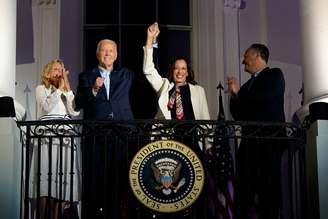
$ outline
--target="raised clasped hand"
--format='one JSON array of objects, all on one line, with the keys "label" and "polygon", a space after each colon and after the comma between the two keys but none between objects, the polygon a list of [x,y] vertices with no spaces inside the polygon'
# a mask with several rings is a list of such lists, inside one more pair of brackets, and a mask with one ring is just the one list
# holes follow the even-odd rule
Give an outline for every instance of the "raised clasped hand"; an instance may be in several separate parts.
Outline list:
[{"label": "raised clasped hand", "polygon": [[158,36],[160,32],[159,30],[158,23],[156,22],[154,23],[148,27],[148,36],[152,37],[156,37]]},{"label": "raised clasped hand", "polygon": [[146,45],[149,46],[151,46],[152,42],[153,44],[155,40],[158,36],[160,32],[159,27],[157,22],[154,23],[148,27],[147,32],[147,41]]}]

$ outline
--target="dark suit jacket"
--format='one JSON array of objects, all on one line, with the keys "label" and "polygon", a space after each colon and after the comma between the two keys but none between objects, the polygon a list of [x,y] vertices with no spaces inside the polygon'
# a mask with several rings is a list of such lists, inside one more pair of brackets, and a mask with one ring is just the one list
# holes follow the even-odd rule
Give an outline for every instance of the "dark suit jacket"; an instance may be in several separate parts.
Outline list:
[{"label": "dark suit jacket", "polygon": [[258,74],[252,83],[250,78],[241,88],[237,95],[232,96],[230,102],[230,110],[232,115],[235,120],[246,121],[254,121],[277,122],[285,122],[284,107],[284,100],[285,82],[284,77],[282,71],[278,68],[273,68],[271,69],[267,67]]},{"label": "dark suit jacket", "polygon": [[98,67],[90,71],[80,73],[79,78],[79,83],[75,100],[76,108],[85,110],[83,115],[84,119],[91,120],[106,120],[110,119],[121,120],[133,120],[133,114],[130,106],[129,95],[130,88],[133,80],[134,76],[133,72],[125,68],[118,70],[113,70],[110,75],[110,87],[109,100],[107,99],[106,90],[105,86],[103,85],[95,97],[92,91],[96,78],[101,76]]}]

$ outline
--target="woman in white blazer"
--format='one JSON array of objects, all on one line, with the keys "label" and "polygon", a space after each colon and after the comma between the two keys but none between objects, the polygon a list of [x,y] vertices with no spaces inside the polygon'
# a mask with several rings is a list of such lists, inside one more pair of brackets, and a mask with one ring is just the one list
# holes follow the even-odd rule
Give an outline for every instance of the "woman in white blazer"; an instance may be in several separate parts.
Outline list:
[{"label": "woman in white blazer", "polygon": [[[160,32],[157,23],[153,23],[147,30],[147,39],[146,44],[143,48],[144,50],[143,71],[148,81],[149,81],[159,97],[158,100],[159,109],[154,119],[165,119],[188,120],[208,120],[210,119],[207,101],[204,88],[196,84],[192,70],[188,65],[185,59],[176,59],[169,71],[168,78],[162,78],[155,67],[153,60],[153,43]],[[204,147],[202,142],[200,141],[196,145],[192,138],[184,137],[180,138],[175,138],[175,139],[183,142],[194,149],[196,153],[200,155]],[[190,130],[190,125],[184,124],[175,129],[175,133],[179,135],[184,132]],[[205,148],[207,151],[211,146],[206,138]]]},{"label": "woman in white blazer", "polygon": [[[198,120],[210,120],[207,101],[204,88],[196,84],[193,78],[193,73],[186,60],[182,58],[176,59],[169,71],[168,78],[162,78],[154,66],[153,57],[153,42],[155,42],[159,32],[158,24],[156,22],[148,28],[146,45],[144,47],[143,71],[147,79],[157,93],[159,97],[158,101],[159,109],[156,115],[155,119]],[[174,139],[187,145],[203,160],[204,149],[207,151],[211,146],[208,141],[208,139],[198,139],[198,130],[194,128],[192,124],[182,123],[174,127],[175,136]],[[204,196],[202,194],[196,203],[197,209],[204,209],[202,206],[205,200]],[[196,217],[199,218],[205,213],[201,210],[196,212]],[[175,218],[181,218],[188,213],[186,212],[180,212]]]},{"label": "woman in white blazer", "polygon": [[[185,59],[177,59],[170,70],[168,78],[162,78],[155,67],[153,60],[153,43],[158,35],[159,31],[158,24],[155,23],[149,27],[147,31],[147,39],[146,44],[143,49],[144,49],[143,71],[147,79],[159,96],[158,102],[159,106],[159,110],[155,118],[158,119],[165,119],[208,120],[210,119],[207,101],[204,88],[196,84],[193,78],[193,74]],[[184,115],[182,117],[176,115],[176,103],[178,98],[174,98],[174,94],[177,94],[176,87],[180,90]],[[169,103],[171,99],[172,107],[171,108]]]}]

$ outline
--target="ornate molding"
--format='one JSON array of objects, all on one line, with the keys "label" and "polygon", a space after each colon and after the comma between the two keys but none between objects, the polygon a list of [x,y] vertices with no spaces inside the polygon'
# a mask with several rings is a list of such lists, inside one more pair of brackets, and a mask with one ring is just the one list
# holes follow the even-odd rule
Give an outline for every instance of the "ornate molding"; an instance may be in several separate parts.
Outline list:
[{"label": "ornate molding", "polygon": [[241,9],[244,2],[243,0],[224,0],[224,7],[226,7],[234,9]]},{"label": "ornate molding", "polygon": [[55,5],[57,4],[57,0],[32,0],[32,5],[35,6],[46,6]]}]

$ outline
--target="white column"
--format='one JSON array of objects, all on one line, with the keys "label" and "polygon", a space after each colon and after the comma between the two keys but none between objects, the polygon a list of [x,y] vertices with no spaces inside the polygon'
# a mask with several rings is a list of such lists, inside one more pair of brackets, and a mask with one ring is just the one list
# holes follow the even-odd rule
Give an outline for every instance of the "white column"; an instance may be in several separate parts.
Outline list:
[{"label": "white column", "polygon": [[232,74],[239,78],[240,72],[240,67],[239,69],[240,64],[239,43],[239,8],[242,0],[235,1],[237,0],[225,0],[224,5],[224,55],[225,59],[224,62],[225,74],[230,75]]},{"label": "white column", "polygon": [[[239,12],[241,5],[241,0],[224,0],[224,34],[223,32],[224,38],[224,81],[222,81],[223,86],[226,85],[225,81],[228,76],[234,76],[239,79],[241,84],[242,79],[240,67],[241,62],[240,57],[239,27]],[[231,119],[230,112],[228,104],[225,104],[225,113],[227,119]],[[230,94],[226,93],[223,95],[225,100],[228,100]]]},{"label": "white column", "polygon": [[[303,62],[304,97],[305,106],[302,110],[303,116],[308,113],[308,105],[314,102],[328,102],[328,60],[327,56],[328,46],[328,0],[301,0],[300,9],[302,36]],[[306,168],[308,201],[307,206],[308,217],[317,218],[327,218],[328,214],[327,205],[328,194],[327,189],[328,178],[327,159],[328,152],[327,148],[328,134],[327,136],[328,126],[328,120],[316,120],[307,132],[306,157]]]},{"label": "white column", "polygon": [[305,168],[306,172],[307,197],[306,210],[307,214],[306,218],[328,218],[328,210],[327,206],[328,196],[328,159],[327,161],[328,151],[327,145],[328,139],[328,120],[316,120],[310,127],[307,131],[307,141],[305,149],[305,154],[306,164]]},{"label": "white column", "polygon": [[309,105],[314,102],[328,102],[328,67],[327,63],[328,39],[328,0],[300,0],[300,9],[302,48],[303,61],[302,66],[303,66],[304,102],[304,106],[295,112],[300,119],[301,123],[309,113]]},{"label": "white column", "polygon": [[327,103],[328,95],[328,60],[327,56],[328,46],[328,0],[301,0],[300,10],[302,34],[303,62],[303,73],[304,87],[305,103],[309,103],[315,101],[325,100]]},{"label": "white column", "polygon": [[260,0],[262,1],[259,2],[260,8],[259,14],[260,18],[259,20],[260,30],[260,42],[266,45],[268,45],[268,32],[267,28],[268,24],[267,25],[268,20],[267,13],[267,1]]},{"label": "white column", "polygon": [[[19,218],[20,204],[20,150],[19,144],[16,140],[15,135],[17,128],[14,121],[10,118],[0,118],[0,199],[1,206],[0,209],[0,218],[10,218],[17,219]],[[0,13],[1,17],[0,22],[0,47],[2,52],[0,54],[0,91],[6,95],[15,97],[15,90],[16,46],[16,0],[0,0]]]},{"label": "white column", "polygon": [[16,56],[16,0],[0,0],[0,13],[1,17],[0,22],[0,47],[2,51],[0,54],[0,91],[13,97],[15,96],[15,78]]},{"label": "white column", "polygon": [[205,1],[193,0],[192,15],[192,24],[193,28],[192,37],[192,64],[195,71],[195,76],[198,83],[205,88],[211,119],[216,119],[218,111],[218,93],[216,89],[218,82],[224,80],[223,57],[223,2],[225,0],[211,0]]}]

